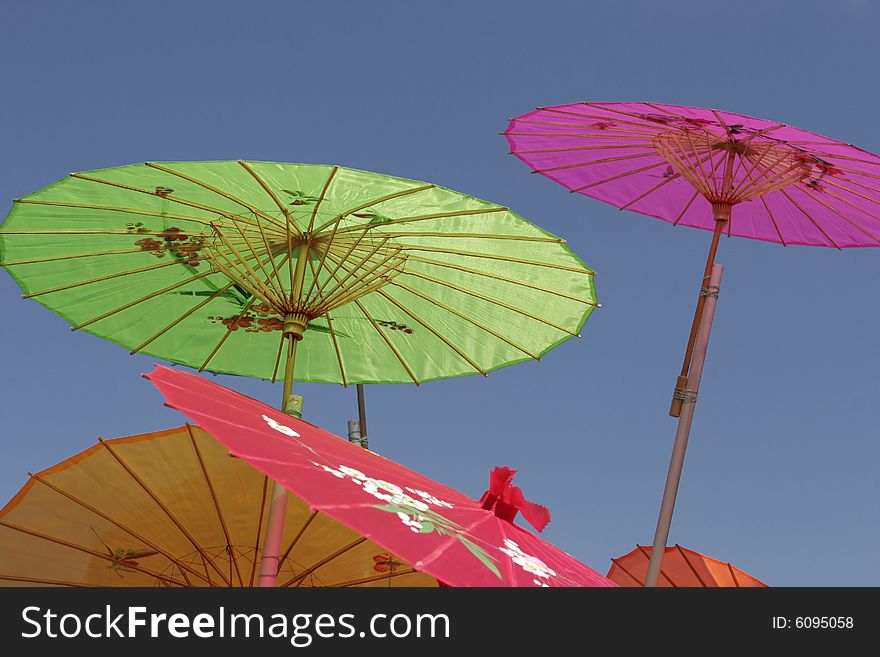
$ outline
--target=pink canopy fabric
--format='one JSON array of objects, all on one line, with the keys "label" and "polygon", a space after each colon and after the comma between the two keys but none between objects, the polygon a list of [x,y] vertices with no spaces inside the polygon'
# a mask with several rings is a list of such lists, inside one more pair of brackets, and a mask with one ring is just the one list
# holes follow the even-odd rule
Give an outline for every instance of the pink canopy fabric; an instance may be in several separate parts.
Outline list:
[{"label": "pink canopy fabric", "polygon": [[642,102],[583,102],[536,109],[511,120],[505,133],[513,153],[537,172],[580,194],[676,224],[714,230],[713,204],[732,206],[732,215],[725,228],[727,234],[780,243],[837,247],[880,247],[880,157],[857,147],[773,121],[716,110]]},{"label": "pink canopy fabric", "polygon": [[559,549],[512,522],[511,505],[534,517],[539,525],[549,519],[549,512],[528,502],[509,484],[512,471],[500,469],[481,503],[398,464],[282,412],[194,375],[161,366],[145,376],[163,393],[169,406],[186,414],[229,449],[231,453],[279,483],[315,510],[330,516],[410,563],[413,567],[450,586],[520,586],[543,587],[583,586],[612,587],[617,585]]}]

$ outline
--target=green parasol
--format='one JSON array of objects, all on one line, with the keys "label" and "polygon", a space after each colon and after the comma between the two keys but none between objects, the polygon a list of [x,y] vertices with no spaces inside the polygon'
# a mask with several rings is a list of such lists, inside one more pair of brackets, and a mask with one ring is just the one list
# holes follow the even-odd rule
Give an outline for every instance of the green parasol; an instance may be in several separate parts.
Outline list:
[{"label": "green parasol", "polygon": [[415,383],[494,370],[526,359],[535,359],[578,332],[597,304],[591,270],[556,237],[499,205],[426,183],[334,166],[233,161],[148,163],[75,174],[16,201],[0,232],[3,264],[26,293],[80,329],[140,352],[196,368],[274,380],[294,361],[282,358],[285,339],[295,348],[293,379],[337,383]]}]

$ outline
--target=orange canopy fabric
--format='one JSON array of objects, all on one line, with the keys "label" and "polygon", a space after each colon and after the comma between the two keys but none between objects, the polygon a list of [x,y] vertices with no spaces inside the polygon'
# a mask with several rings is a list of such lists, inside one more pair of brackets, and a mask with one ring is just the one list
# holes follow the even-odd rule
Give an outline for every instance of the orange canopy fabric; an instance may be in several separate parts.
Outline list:
[{"label": "orange canopy fabric", "polygon": [[[678,544],[666,548],[663,560],[658,586],[665,587],[766,587],[766,584],[727,563],[682,547]],[[607,577],[623,587],[643,587],[652,551],[651,546],[638,546],[626,555],[613,559]]]},{"label": "orange canopy fabric", "polygon": [[[34,476],[0,512],[0,586],[254,586],[269,503],[266,477],[243,461],[230,456],[226,449],[199,427],[188,425],[174,429],[104,441]],[[291,494],[288,505],[279,582],[293,582],[292,586],[437,586],[437,581],[330,517],[311,510],[302,500]]]}]

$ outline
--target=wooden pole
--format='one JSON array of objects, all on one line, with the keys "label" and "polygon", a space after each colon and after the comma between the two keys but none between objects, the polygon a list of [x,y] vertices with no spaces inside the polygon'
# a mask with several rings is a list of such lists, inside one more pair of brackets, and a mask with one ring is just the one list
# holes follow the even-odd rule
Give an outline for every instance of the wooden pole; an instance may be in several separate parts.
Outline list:
[{"label": "wooden pole", "polygon": [[703,298],[704,306],[694,348],[690,374],[682,397],[684,402],[680,417],[653,544],[651,558],[645,582],[645,587],[653,587],[657,585],[667,541],[690,431],[692,423],[715,310],[723,272],[723,265],[714,264]]},{"label": "wooden pole", "polygon": [[701,292],[698,299],[686,348],[683,363],[680,374],[677,379],[674,393],[669,412],[671,417],[679,417],[682,408],[681,397],[687,385],[696,337],[704,309],[705,297],[702,292],[706,287],[711,276],[720,238],[725,225],[730,221],[730,206],[719,205],[713,205],[713,212],[715,216],[715,226],[701,285]]},{"label": "wooden pole", "polygon": [[[288,494],[285,488],[272,480],[271,500],[264,537],[258,587],[275,587],[277,578],[288,498]],[[285,317],[283,335],[288,341],[288,348],[285,371],[281,409],[286,413],[299,417],[301,413],[301,407],[292,393],[297,345],[302,338],[307,326],[307,319],[301,316],[290,314]],[[308,256],[309,246],[307,242],[298,247],[297,265],[292,283],[291,300],[299,300],[302,293],[305,266]]]}]

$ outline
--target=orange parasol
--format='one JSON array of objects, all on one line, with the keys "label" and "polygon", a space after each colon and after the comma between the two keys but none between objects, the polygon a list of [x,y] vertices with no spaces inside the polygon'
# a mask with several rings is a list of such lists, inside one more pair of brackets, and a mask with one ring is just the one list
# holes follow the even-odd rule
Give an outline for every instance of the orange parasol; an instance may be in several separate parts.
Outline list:
[{"label": "orange parasol", "polygon": [[[768,587],[764,583],[730,564],[682,547],[678,544],[665,548],[660,575],[657,586],[672,587]],[[637,545],[635,549],[627,554],[612,560],[612,565],[606,577],[623,587],[643,587],[653,547]]]}]

